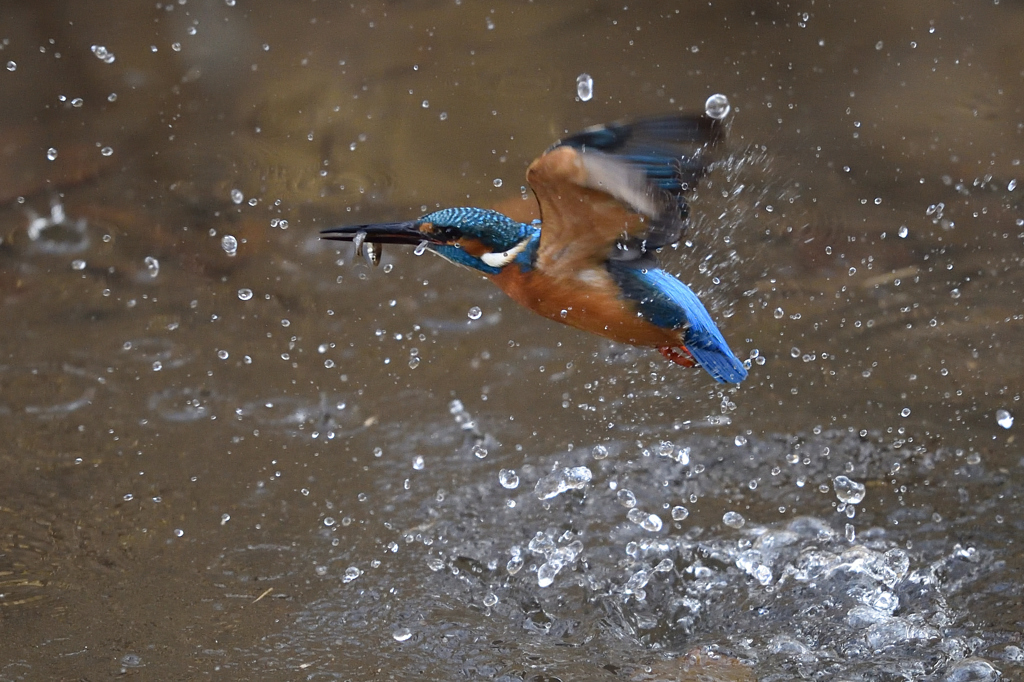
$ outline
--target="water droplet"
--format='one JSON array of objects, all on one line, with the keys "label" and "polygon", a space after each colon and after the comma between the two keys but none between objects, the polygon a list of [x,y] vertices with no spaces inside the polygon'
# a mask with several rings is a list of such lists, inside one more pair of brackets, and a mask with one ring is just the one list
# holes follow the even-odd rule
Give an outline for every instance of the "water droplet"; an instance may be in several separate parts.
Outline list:
[{"label": "water droplet", "polygon": [[727,97],[723,94],[713,94],[705,101],[705,111],[706,115],[713,119],[720,120],[724,119],[731,112],[731,106]]},{"label": "water droplet", "polygon": [[507,489],[514,489],[518,487],[519,483],[519,478],[515,470],[507,469],[501,469],[499,473],[499,481],[502,486]]},{"label": "water droplet", "polygon": [[743,435],[737,435],[734,440],[734,444],[738,447],[745,445],[747,442],[747,438]]},{"label": "water droplet", "polygon": [[660,517],[654,514],[646,513],[639,509],[634,508],[627,511],[627,518],[632,522],[646,530],[652,532],[656,532],[661,530],[663,525]]},{"label": "water droplet", "polygon": [[784,316],[784,310],[780,307],[779,307],[774,310],[773,315],[775,319],[782,319]]},{"label": "water droplet", "polygon": [[1004,409],[999,409],[996,413],[996,419],[999,426],[1005,429],[1009,429],[1013,426],[1014,418],[1011,413]]},{"label": "water droplet", "polygon": [[237,204],[241,204],[244,200],[244,195],[242,191],[238,189],[232,189],[230,192],[230,196],[233,203]]},{"label": "water droplet", "polygon": [[230,519],[231,518],[230,514],[226,513],[221,514],[220,524],[221,526],[225,525]]},{"label": "water droplet", "polygon": [[86,261],[81,259],[76,259],[71,262],[71,267],[73,270],[80,271],[85,269],[87,265]]},{"label": "water droplet", "polygon": [[55,160],[58,156],[58,150],[52,147],[47,149],[46,155],[47,159],[51,161]]},{"label": "water droplet", "polygon": [[234,7],[236,4],[236,0],[225,0],[225,2],[226,6],[230,7]]},{"label": "water droplet", "polygon": [[637,500],[635,494],[631,491],[627,489],[620,489],[617,494],[617,500],[622,506],[628,509],[633,509],[637,504]]},{"label": "water droplet", "polygon": [[328,516],[324,518],[323,523],[326,527],[331,527],[335,525],[336,521],[333,517]]},{"label": "water droplet", "polygon": [[745,520],[743,516],[737,512],[729,511],[724,514],[722,519],[724,524],[732,528],[737,529],[741,528],[745,525]]},{"label": "water droplet", "polygon": [[421,104],[422,108],[426,109],[429,108],[429,101],[427,100],[423,100]]},{"label": "water droplet", "polygon": [[73,108],[81,108],[84,104],[84,100],[81,98],[75,98],[70,101]]},{"label": "water droplet", "polygon": [[593,79],[588,73],[583,73],[578,76],[576,82],[578,100],[585,102],[591,100],[593,96]]},{"label": "water droplet", "polygon": [[160,267],[159,262],[157,259],[151,256],[147,256],[144,260],[146,266],[149,274],[153,278],[158,276]]},{"label": "water droplet", "polygon": [[902,225],[898,230],[898,236],[901,238],[906,238],[909,234],[909,230],[906,225]]},{"label": "water droplet", "polygon": [[111,156],[114,150],[110,146],[106,146],[101,148],[100,152],[102,156],[107,157]]},{"label": "water droplet", "polygon": [[904,418],[908,417],[911,413],[911,409],[908,407],[906,407],[901,410],[900,415],[900,416]]},{"label": "water droplet", "polygon": [[161,371],[162,369],[162,363],[159,361],[155,361],[152,363],[152,367],[153,371]]},{"label": "water droplet", "polygon": [[599,444],[594,446],[591,451],[592,457],[597,460],[599,460],[607,458],[609,454],[608,447]]},{"label": "water droplet", "polygon": [[253,291],[248,288],[240,288],[237,294],[239,299],[243,301],[247,301],[253,298]]},{"label": "water droplet", "polygon": [[492,30],[495,28],[495,24],[492,18],[488,16],[488,17],[485,18],[485,24],[488,30]]},{"label": "water droplet", "polygon": [[183,537],[185,533],[183,529],[175,529],[173,532],[176,537]]},{"label": "water droplet", "polygon": [[7,62],[6,67],[8,71],[13,72],[17,69],[17,64],[13,60]]},{"label": "water droplet", "polygon": [[415,369],[420,365],[421,359],[417,356],[411,356],[408,362],[409,369]]},{"label": "water droplet", "polygon": [[502,186],[503,182],[501,178],[495,178],[493,181],[493,186],[497,188],[499,188]]},{"label": "water droplet", "polygon": [[221,240],[221,246],[227,255],[233,257],[237,255],[238,241],[233,235],[224,235]]},{"label": "water droplet", "polygon": [[423,456],[418,455],[413,458],[412,465],[414,470],[419,471],[423,470],[425,466],[425,462]]},{"label": "water droplet", "polygon": [[218,350],[217,355],[219,359],[224,360],[225,360],[229,358],[229,352],[225,350],[221,349],[222,350]]},{"label": "water droplet", "polygon": [[1007,189],[1007,190],[1013,192],[1016,188],[1017,184],[1017,180],[1016,179],[1012,179],[1008,182]]},{"label": "water droplet", "polygon": [[400,627],[393,631],[392,635],[395,641],[400,642],[404,642],[408,640],[412,637],[412,632],[409,628],[405,627]]},{"label": "water droplet", "polygon": [[841,502],[852,505],[860,503],[864,498],[866,493],[866,489],[864,484],[852,480],[845,476],[841,475],[833,478],[833,488],[837,497]]},{"label": "water droplet", "polygon": [[469,319],[473,320],[477,320],[481,318],[482,312],[480,308],[476,306],[474,306],[469,309],[468,314]]},{"label": "water droplet", "polygon": [[486,458],[488,454],[488,450],[480,444],[476,444],[471,448],[472,453],[476,458],[481,459]]},{"label": "water droplet", "polygon": [[419,256],[423,254],[427,250],[428,242],[424,240],[418,243],[414,250],[414,255]]},{"label": "water droplet", "polygon": [[350,582],[358,578],[362,573],[362,572],[359,568],[354,566],[351,566],[346,569],[342,578],[343,582],[346,583]]},{"label": "water droplet", "polygon": [[98,58],[105,63],[110,64],[115,61],[115,55],[104,46],[100,45],[92,45],[91,48],[92,53]]},{"label": "water droplet", "polygon": [[677,505],[671,508],[671,515],[672,519],[676,521],[680,521],[685,520],[689,516],[689,512],[686,507]]}]

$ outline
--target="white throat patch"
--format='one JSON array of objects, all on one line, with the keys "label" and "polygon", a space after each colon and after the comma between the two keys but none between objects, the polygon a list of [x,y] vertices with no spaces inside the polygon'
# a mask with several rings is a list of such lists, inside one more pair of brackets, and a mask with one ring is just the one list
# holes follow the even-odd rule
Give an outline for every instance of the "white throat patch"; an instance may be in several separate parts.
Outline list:
[{"label": "white throat patch", "polygon": [[527,237],[508,251],[500,252],[491,252],[480,255],[480,260],[488,266],[496,268],[502,268],[511,262],[526,248],[530,241],[531,237]]}]

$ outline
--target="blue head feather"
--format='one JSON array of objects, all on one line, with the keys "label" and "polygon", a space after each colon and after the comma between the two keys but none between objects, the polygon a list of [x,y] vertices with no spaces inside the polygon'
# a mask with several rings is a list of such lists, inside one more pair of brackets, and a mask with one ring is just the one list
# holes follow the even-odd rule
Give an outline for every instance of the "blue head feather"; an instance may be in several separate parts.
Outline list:
[{"label": "blue head feather", "polygon": [[454,242],[460,239],[470,239],[478,241],[491,252],[500,253],[511,250],[529,238],[529,243],[511,262],[525,269],[531,267],[539,241],[540,227],[520,223],[498,212],[479,208],[466,207],[445,209],[422,216],[419,222],[432,224],[436,235],[451,243],[428,244],[428,248],[450,261],[491,275],[498,274],[503,268],[489,265],[476,256],[471,255]]}]

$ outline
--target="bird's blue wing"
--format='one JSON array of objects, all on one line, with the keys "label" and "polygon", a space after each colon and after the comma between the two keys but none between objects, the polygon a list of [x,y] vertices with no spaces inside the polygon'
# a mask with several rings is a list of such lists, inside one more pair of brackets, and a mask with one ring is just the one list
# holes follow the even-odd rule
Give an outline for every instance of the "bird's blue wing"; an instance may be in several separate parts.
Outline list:
[{"label": "bird's blue wing", "polygon": [[640,268],[628,263],[613,260],[607,263],[608,270],[622,291],[625,297],[636,302],[644,318],[659,327],[683,330],[683,344],[698,363],[716,380],[723,383],[740,383],[748,374],[743,364],[733,353],[705,307],[691,289],[678,279],[663,270],[656,268]]}]

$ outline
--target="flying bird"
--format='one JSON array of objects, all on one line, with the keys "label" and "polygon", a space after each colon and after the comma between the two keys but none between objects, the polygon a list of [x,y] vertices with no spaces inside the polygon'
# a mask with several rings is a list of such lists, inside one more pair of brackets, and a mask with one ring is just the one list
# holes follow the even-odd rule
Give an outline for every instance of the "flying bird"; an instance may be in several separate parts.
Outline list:
[{"label": "flying bird", "polygon": [[384,243],[418,245],[451,261],[484,274],[516,302],[549,319],[628,344],[657,348],[670,361],[689,368],[698,365],[720,383],[738,383],[748,375],[743,363],[733,353],[702,302],[686,284],[659,267],[656,251],[679,241],[688,223],[689,206],[686,198],[707,170],[707,151],[724,136],[720,120],[707,115],[673,115],[591,127],[557,142],[529,165],[526,178],[535,197],[540,219],[522,222],[497,211],[471,207],[447,208],[407,221],[338,227],[322,230],[322,239],[350,241],[376,265]]}]

